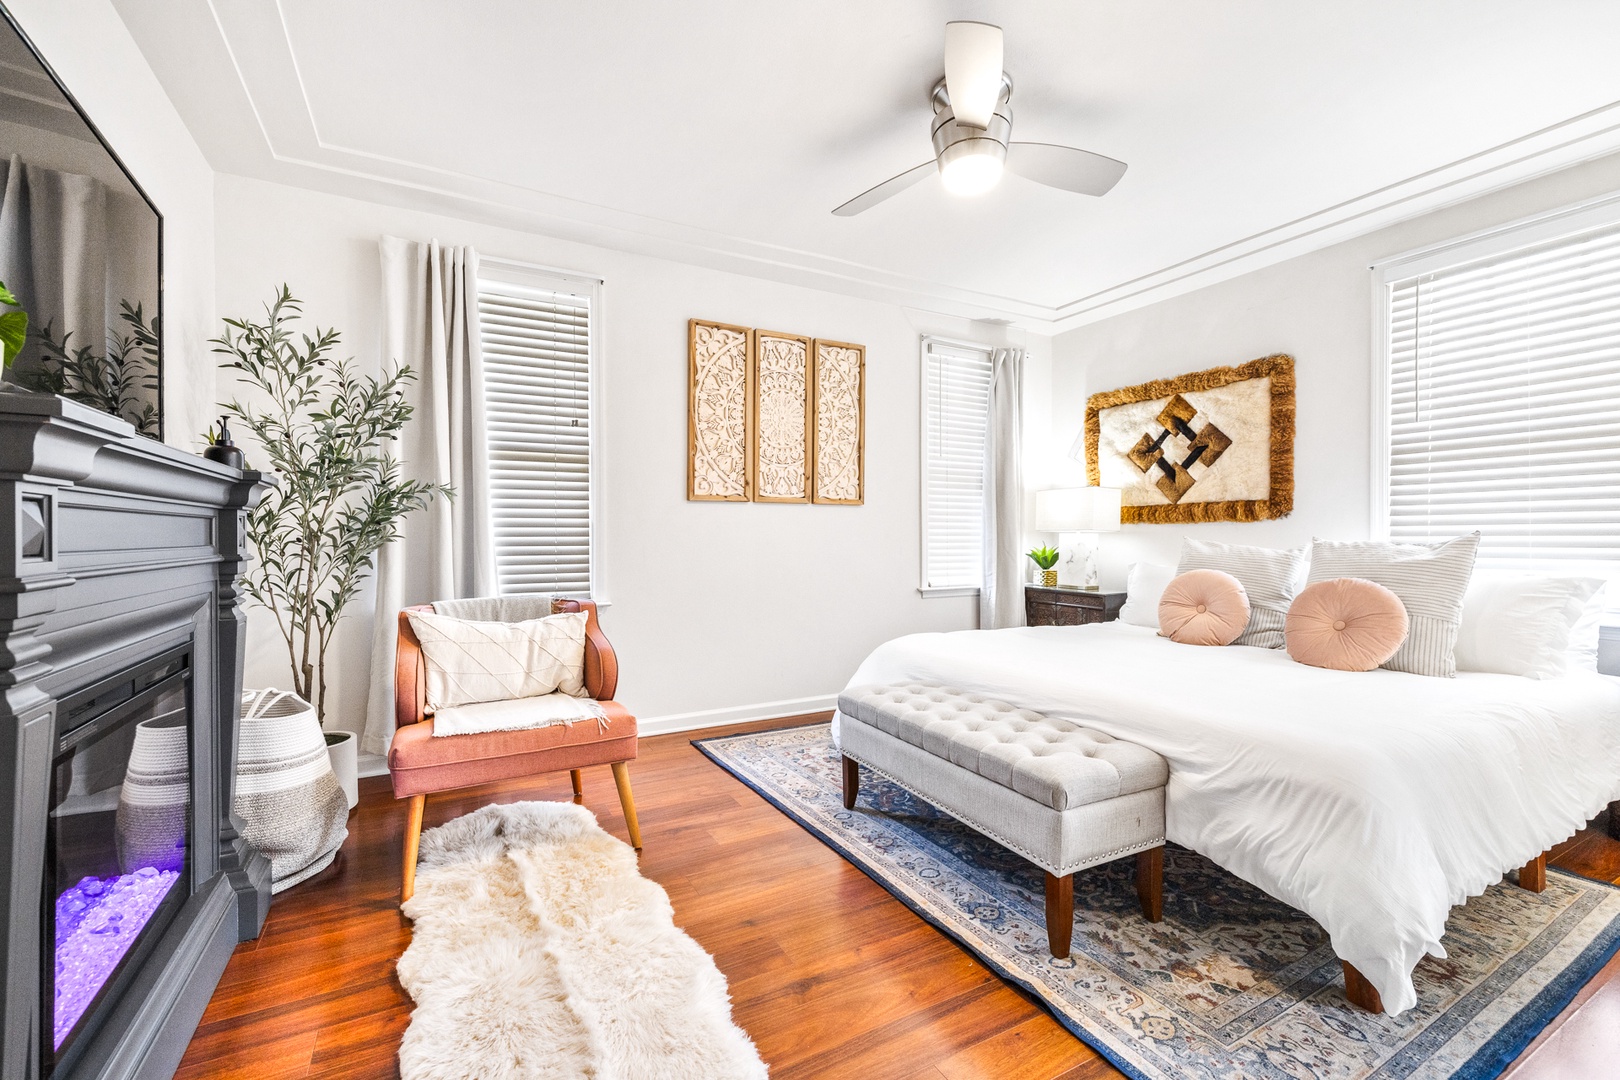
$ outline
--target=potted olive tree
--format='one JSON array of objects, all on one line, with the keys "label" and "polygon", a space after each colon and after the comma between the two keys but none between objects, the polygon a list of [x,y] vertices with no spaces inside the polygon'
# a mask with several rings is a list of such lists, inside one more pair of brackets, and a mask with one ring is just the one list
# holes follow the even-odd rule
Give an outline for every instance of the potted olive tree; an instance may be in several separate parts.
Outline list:
[{"label": "potted olive tree", "polygon": [[[398,537],[403,518],[440,497],[452,497],[450,487],[405,479],[388,448],[413,415],[402,388],[416,377],[408,366],[387,365],[380,376],[358,375],[349,360],[333,359],[341,338],[336,330],[315,328],[312,335],[295,331],[302,307],[285,284],[265,309],[265,320],[225,319],[225,332],[211,343],[254,394],[221,406],[246,431],[279,483],[248,515],[247,532],[257,556],[244,577],[247,595],[271,611],[287,650],[295,693],[312,705],[323,730],[327,716],[327,655],[343,611],[358,592],[380,548]],[[338,744],[349,762],[355,757],[352,732],[327,732],[328,745]]]}]

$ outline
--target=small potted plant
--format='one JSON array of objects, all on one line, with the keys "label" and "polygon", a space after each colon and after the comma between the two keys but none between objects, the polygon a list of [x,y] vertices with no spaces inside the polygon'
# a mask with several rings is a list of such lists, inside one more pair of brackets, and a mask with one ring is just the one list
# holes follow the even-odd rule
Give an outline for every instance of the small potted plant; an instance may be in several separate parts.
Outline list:
[{"label": "small potted plant", "polygon": [[1035,563],[1041,572],[1041,586],[1050,588],[1058,585],[1058,574],[1054,568],[1060,556],[1058,549],[1047,546],[1042,546],[1031,550],[1027,554]]}]

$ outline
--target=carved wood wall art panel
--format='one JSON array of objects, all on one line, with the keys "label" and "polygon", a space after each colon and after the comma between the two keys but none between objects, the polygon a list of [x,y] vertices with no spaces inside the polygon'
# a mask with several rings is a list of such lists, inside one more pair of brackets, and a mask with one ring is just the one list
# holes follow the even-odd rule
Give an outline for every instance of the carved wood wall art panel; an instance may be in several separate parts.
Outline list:
[{"label": "carved wood wall art panel", "polygon": [[753,332],[747,328],[690,319],[689,324],[689,446],[688,499],[704,501],[749,501],[753,495],[752,455],[750,451],[753,423]]},{"label": "carved wood wall art panel", "polygon": [[864,346],[816,339],[814,343],[812,370],[814,393],[814,423],[812,500],[817,503],[861,504],[864,499]]},{"label": "carved wood wall art panel", "polygon": [[762,502],[809,502],[810,495],[813,405],[810,338],[755,330],[754,419],[754,500]]}]

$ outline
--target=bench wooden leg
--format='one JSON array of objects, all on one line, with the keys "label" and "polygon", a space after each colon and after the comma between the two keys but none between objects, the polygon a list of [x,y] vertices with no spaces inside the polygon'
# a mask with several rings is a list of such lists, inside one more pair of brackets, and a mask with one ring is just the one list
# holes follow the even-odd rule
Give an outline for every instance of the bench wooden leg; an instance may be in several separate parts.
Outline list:
[{"label": "bench wooden leg", "polygon": [[1384,1010],[1379,993],[1356,968],[1347,962],[1341,960],[1345,983],[1347,997],[1352,1004],[1370,1013],[1381,1014]]},{"label": "bench wooden leg", "polygon": [[632,845],[637,852],[642,851],[642,841],[628,774],[627,762],[613,762],[611,767]]},{"label": "bench wooden leg", "polygon": [[1612,839],[1620,840],[1620,801],[1616,801],[1609,804],[1608,834]]},{"label": "bench wooden leg", "polygon": [[846,809],[853,809],[858,795],[859,783],[859,763],[845,755],[842,759],[842,772],[843,804]]},{"label": "bench wooden leg", "polygon": [[1050,952],[1056,959],[1065,959],[1069,957],[1071,949],[1074,914],[1073,873],[1059,877],[1047,871],[1045,875],[1045,918]]},{"label": "bench wooden leg", "polygon": [[1137,853],[1136,878],[1137,892],[1145,918],[1152,923],[1162,921],[1163,903],[1163,862],[1164,850],[1163,845]]},{"label": "bench wooden leg", "polygon": [[425,809],[426,794],[419,794],[411,797],[408,808],[408,814],[404,838],[402,886],[401,903],[410,900],[414,894],[414,889],[421,830]]},{"label": "bench wooden leg", "polygon": [[1534,893],[1542,893],[1546,887],[1546,875],[1547,853],[1543,853],[1519,870],[1518,881],[1519,886]]},{"label": "bench wooden leg", "polygon": [[583,804],[583,794],[582,771],[578,769],[570,770],[570,776],[573,794],[573,802],[576,804]]}]

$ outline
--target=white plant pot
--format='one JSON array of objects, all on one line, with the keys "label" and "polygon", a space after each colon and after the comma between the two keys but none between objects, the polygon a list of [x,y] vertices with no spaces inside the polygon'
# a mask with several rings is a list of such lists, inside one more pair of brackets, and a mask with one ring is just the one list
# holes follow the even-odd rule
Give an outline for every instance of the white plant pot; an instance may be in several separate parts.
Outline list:
[{"label": "white plant pot", "polygon": [[357,736],[352,732],[339,731],[324,733],[330,763],[351,810],[358,804],[358,783]]}]

